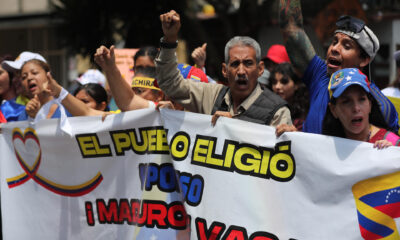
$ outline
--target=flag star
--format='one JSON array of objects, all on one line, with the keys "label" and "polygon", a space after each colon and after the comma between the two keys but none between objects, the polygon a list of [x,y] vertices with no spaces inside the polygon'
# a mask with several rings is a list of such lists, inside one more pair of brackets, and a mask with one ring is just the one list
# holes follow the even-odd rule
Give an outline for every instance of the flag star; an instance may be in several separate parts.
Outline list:
[{"label": "flag star", "polygon": [[348,81],[349,81],[353,78],[351,76],[347,76],[346,79]]}]

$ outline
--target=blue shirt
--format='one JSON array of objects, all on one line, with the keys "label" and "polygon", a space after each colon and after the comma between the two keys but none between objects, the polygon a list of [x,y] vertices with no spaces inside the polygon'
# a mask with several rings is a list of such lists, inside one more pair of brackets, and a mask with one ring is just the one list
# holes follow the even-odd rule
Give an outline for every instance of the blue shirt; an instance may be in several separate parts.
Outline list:
[{"label": "blue shirt", "polygon": [[[319,56],[315,56],[309,64],[302,79],[309,91],[310,97],[310,108],[305,122],[303,126],[303,131],[305,132],[321,134],[323,122],[327,109],[329,101],[329,93],[328,88],[330,77],[327,72],[327,65]],[[397,132],[398,130],[398,117],[394,105],[383,95],[375,84],[370,82],[371,93],[375,98],[380,106],[382,114],[386,122],[392,131]]]},{"label": "blue shirt", "polygon": [[[29,117],[26,112],[27,111],[23,111],[18,117],[18,121],[24,121],[28,119]],[[56,110],[51,117],[52,119],[55,118],[60,118],[61,116],[60,106],[58,106]],[[72,116],[65,108],[65,112],[67,116],[68,117],[72,117]]]},{"label": "blue shirt", "polygon": [[1,104],[0,109],[7,121],[7,122],[18,121],[18,116],[23,112],[25,112],[25,106],[20,104],[16,103],[16,98],[10,100],[6,101],[5,101]]}]

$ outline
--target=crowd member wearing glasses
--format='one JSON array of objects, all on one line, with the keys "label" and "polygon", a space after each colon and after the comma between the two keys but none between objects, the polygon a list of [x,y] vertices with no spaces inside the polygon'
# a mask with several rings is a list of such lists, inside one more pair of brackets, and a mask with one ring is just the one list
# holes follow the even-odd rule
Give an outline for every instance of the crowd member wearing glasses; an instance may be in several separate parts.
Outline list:
[{"label": "crowd member wearing glasses", "polygon": [[346,138],[354,140],[370,142],[374,144],[378,149],[385,148],[389,146],[400,146],[400,137],[394,133],[387,130],[387,126],[384,120],[376,100],[372,94],[368,77],[358,69],[354,68],[344,68],[332,74],[328,88],[330,100],[323,124],[323,133],[327,135]]},{"label": "crowd member wearing glasses", "polygon": [[[333,39],[328,49],[325,60],[321,59],[316,53],[308,37],[304,31],[300,0],[280,0],[279,20],[281,30],[289,57],[297,73],[309,89],[310,97],[310,109],[303,127],[303,131],[314,133],[322,133],[322,124],[326,111],[329,100],[328,86],[330,75],[336,71],[345,68],[358,68],[364,71],[374,58],[379,48],[379,42],[372,30],[367,27],[362,20],[348,16],[341,16],[336,23],[337,29],[334,34]],[[390,129],[394,132],[398,132],[398,117],[395,109],[393,105],[380,91],[374,83],[370,83],[371,94],[377,99],[379,105],[383,116]]]}]

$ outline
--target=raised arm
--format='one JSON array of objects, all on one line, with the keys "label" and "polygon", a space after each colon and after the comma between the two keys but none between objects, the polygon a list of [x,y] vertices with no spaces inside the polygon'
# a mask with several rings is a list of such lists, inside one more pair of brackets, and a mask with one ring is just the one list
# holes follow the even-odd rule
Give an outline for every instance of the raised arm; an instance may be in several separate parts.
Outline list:
[{"label": "raised arm", "polygon": [[[104,115],[105,112],[93,109],[87,106],[85,103],[78,99],[74,96],[70,94],[68,94],[61,102],[66,109],[74,116],[93,116]],[[57,98],[59,97],[62,90],[62,88],[53,78],[50,73],[47,74],[48,80],[48,84],[47,88],[51,95],[52,95]]]},{"label": "raised arm", "polygon": [[316,54],[316,53],[309,39],[304,30],[303,23],[303,19],[301,7],[300,0],[280,0],[279,9],[279,15],[280,27],[288,54],[292,64],[300,78],[304,73],[309,63]]},{"label": "raised arm", "polygon": [[186,109],[192,112],[211,114],[213,105],[223,85],[217,84],[211,84],[200,82],[195,82],[188,79],[184,79],[182,75],[177,68],[176,48],[177,46],[176,42],[178,38],[178,34],[181,24],[179,14],[172,10],[170,12],[160,15],[160,19],[164,36],[162,42],[160,43],[161,49],[159,54],[155,61],[156,65],[157,79],[159,85],[162,91],[172,100],[180,104]]},{"label": "raised arm", "polygon": [[104,46],[100,46],[97,50],[94,56],[97,64],[103,69],[105,73],[113,96],[115,100],[117,105],[121,111],[126,111],[140,109],[149,107],[149,102],[141,97],[135,94],[131,87],[126,80],[124,80],[115,62],[114,47],[113,45],[109,49]]}]

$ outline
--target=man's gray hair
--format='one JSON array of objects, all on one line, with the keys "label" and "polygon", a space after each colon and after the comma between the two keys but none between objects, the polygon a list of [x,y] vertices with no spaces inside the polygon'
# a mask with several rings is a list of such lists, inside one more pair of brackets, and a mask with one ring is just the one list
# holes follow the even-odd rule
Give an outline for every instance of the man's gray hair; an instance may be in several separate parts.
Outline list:
[{"label": "man's gray hair", "polygon": [[257,63],[259,63],[261,59],[261,50],[260,46],[257,41],[256,42],[253,38],[245,36],[236,36],[229,40],[225,46],[225,53],[224,51],[225,57],[225,63],[228,64],[229,62],[229,51],[232,47],[237,46],[246,46],[251,47],[255,50],[256,54],[256,59]]}]

